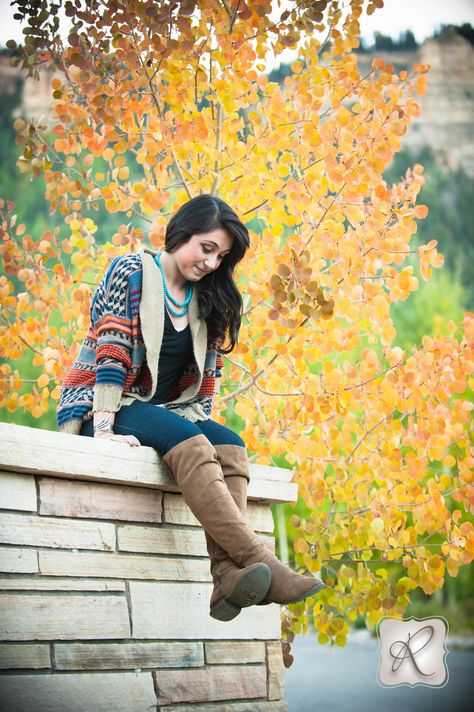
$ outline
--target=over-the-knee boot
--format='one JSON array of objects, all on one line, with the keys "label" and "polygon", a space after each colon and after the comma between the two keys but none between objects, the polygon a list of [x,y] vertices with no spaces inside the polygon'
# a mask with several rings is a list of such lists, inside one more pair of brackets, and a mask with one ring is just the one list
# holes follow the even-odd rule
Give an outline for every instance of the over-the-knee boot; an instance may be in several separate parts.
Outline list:
[{"label": "over-the-knee boot", "polygon": [[[210,615],[220,620],[231,620],[237,616],[242,608],[257,604],[263,601],[271,582],[271,573],[269,568],[264,564],[257,563],[241,568],[232,560],[227,552],[205,530],[206,543],[210,561],[210,568],[214,586],[210,601]],[[247,482],[243,477],[232,477],[225,480],[229,492],[241,511],[245,512],[245,507],[241,508],[240,504],[246,496]],[[236,590],[242,594],[236,598]],[[260,570],[264,565],[265,571]]]},{"label": "over-the-knee boot", "polygon": [[[250,479],[250,468],[246,448],[234,445],[215,445],[215,449],[228,489],[242,514],[246,517],[247,501],[247,486]],[[208,544],[208,550],[212,565],[211,551],[217,560],[215,566],[218,572],[220,565],[228,571],[237,566],[225,551],[214,542],[206,532],[206,540]],[[270,589],[265,597],[256,605],[266,605],[276,602],[270,597],[274,589]],[[273,556],[272,545],[262,539],[262,543],[267,546]]]},{"label": "over-the-knee boot", "polygon": [[273,601],[279,603],[288,603],[303,600],[323,588],[324,584],[318,579],[296,574],[281,563],[259,539],[247,523],[232,497],[225,482],[221,467],[217,459],[215,450],[203,435],[197,435],[182,442],[171,449],[163,458],[173,473],[187,503],[191,510],[214,541],[227,552],[237,565],[243,568],[256,563],[266,563],[271,571],[271,583],[266,596]]},{"label": "over-the-knee boot", "polygon": [[[206,524],[198,514],[199,504],[206,501],[206,486],[217,481],[229,496],[220,465],[217,460],[214,448],[204,436],[197,436],[183,442],[184,450],[177,446],[163,457],[173,473],[177,482],[181,488],[185,500],[204,528],[214,586],[210,602],[210,614],[213,618],[223,621],[230,621],[240,613],[241,609],[258,603],[265,597],[271,581],[271,571],[265,563],[257,562],[243,568],[236,565],[208,533]],[[242,483],[235,483],[233,490],[237,500],[242,501],[246,494],[247,480],[245,480],[245,495]],[[201,467],[209,457],[213,465],[210,472]],[[201,490],[202,498],[195,490],[193,498],[192,487],[195,483]],[[196,458],[195,445],[197,440],[197,451],[201,454]],[[189,458],[186,458],[186,448],[189,452]],[[180,476],[183,468],[185,475]]]},{"label": "over-the-knee boot", "polygon": [[[225,550],[216,543],[209,533],[205,532],[207,548],[210,560],[210,568],[213,579],[214,587],[210,601],[210,615],[221,620],[232,620],[239,612],[233,603],[229,601],[224,592],[229,577],[243,578],[252,567],[242,569],[233,561]],[[250,476],[246,451],[243,447],[235,445],[214,445],[216,454],[224,476],[227,487],[233,499],[243,516],[245,516],[247,501],[247,487]],[[252,605],[260,602],[249,594],[246,606]]]}]

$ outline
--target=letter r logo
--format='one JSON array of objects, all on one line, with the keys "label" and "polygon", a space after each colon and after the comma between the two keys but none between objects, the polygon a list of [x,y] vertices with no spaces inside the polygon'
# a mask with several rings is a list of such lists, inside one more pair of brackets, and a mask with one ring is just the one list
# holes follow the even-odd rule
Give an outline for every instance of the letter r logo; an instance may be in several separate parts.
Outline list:
[{"label": "letter r logo", "polygon": [[444,618],[438,617],[419,619],[412,617],[406,620],[402,619],[386,618],[382,619],[377,628],[377,632],[379,640],[379,658],[378,681],[383,686],[408,685],[412,687],[419,685],[441,687],[448,683],[448,669],[445,659],[447,652],[445,645],[448,629],[448,623]]}]

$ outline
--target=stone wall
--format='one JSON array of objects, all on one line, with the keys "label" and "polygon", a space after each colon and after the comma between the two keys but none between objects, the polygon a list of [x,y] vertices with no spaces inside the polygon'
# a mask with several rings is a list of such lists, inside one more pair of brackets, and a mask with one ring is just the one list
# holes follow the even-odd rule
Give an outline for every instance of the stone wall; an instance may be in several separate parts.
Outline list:
[{"label": "stone wall", "polygon": [[[0,425],[0,709],[18,712],[119,712],[214,710],[221,712],[286,711],[278,605],[247,608],[230,623],[219,622],[209,617],[209,599],[212,587],[203,529],[190,511],[168,471],[151,448],[132,449],[127,446],[14,425]],[[248,509],[249,522],[266,537],[274,530],[269,503],[296,500],[296,485],[289,483],[290,472],[276,468],[253,466]]]}]

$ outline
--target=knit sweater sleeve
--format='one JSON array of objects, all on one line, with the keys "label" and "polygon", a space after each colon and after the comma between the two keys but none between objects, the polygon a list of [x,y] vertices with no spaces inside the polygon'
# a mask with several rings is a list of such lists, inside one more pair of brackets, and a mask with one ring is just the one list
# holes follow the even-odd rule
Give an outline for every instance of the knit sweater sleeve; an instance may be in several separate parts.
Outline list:
[{"label": "knit sweater sleeve", "polygon": [[115,412],[119,410],[121,398],[127,374],[131,366],[133,327],[133,297],[130,278],[133,273],[135,262],[130,259],[133,255],[123,255],[113,260],[95,293],[91,305],[91,322],[97,336],[96,361],[96,381],[94,389],[93,411],[104,411]]},{"label": "knit sweater sleeve", "polygon": [[214,390],[214,394],[218,394],[220,390],[220,386],[222,374],[222,371],[224,364],[223,358],[220,352],[218,350],[216,357],[215,385]]}]

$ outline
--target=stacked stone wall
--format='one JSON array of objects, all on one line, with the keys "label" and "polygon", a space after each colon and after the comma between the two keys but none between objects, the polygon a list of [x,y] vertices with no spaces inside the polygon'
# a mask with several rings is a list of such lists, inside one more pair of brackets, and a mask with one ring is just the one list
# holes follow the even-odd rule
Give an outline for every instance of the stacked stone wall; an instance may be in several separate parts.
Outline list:
[{"label": "stacked stone wall", "polygon": [[[275,605],[248,608],[232,621],[224,624],[209,617],[209,600],[212,587],[204,533],[152,448],[140,448],[141,459],[127,446],[0,423],[0,697],[3,709],[18,712],[144,712],[148,710],[218,710],[222,712],[282,712],[288,708],[284,700],[284,673],[281,648],[279,607]],[[284,469],[253,467],[248,516],[253,528],[266,538],[274,531],[269,502],[295,500],[296,490]]]}]

